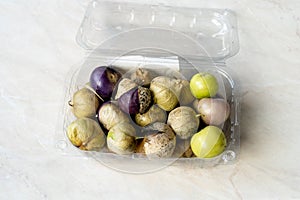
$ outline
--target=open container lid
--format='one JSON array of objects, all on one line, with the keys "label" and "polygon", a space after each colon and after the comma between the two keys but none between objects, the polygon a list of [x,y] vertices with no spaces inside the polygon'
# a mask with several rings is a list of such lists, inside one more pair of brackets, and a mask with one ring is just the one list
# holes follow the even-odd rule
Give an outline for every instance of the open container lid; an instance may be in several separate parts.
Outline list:
[{"label": "open container lid", "polygon": [[[220,72],[215,70],[215,62],[222,63],[228,58],[236,54],[239,48],[237,35],[235,15],[230,11],[224,10],[199,8],[186,8],[172,7],[161,5],[145,5],[137,3],[129,3],[110,0],[95,0],[90,3],[77,35],[77,41],[79,45],[86,49],[89,54],[72,78],[69,90],[70,95],[80,87],[85,85],[91,73],[95,67],[103,65],[110,65],[124,67],[128,70],[132,67],[147,67],[159,69],[163,65],[174,70],[178,70],[184,68],[189,67],[188,72],[192,67],[195,72],[204,68],[199,68],[199,63],[206,63],[205,71],[210,71],[215,74],[220,84],[220,94],[226,99],[228,94],[226,84],[230,84],[229,88],[232,88],[230,81],[224,79],[223,75],[217,74]],[[107,152],[106,153],[92,152],[83,152],[88,155],[109,167],[120,171],[132,173],[142,173],[154,171],[167,166],[177,160],[179,156],[173,158],[150,160],[141,158],[137,155],[127,156],[122,156]],[[228,154],[223,154],[211,159],[197,159],[198,164],[202,166],[207,166],[214,165],[224,159]],[[64,122],[64,128],[75,118],[69,113]],[[184,75],[186,79],[190,79],[189,75]]]},{"label": "open container lid", "polygon": [[[77,41],[79,45],[88,50],[92,50],[98,47],[105,48],[106,46],[100,45],[106,40],[118,34],[138,29],[145,28],[165,29],[180,33],[190,38],[193,42],[180,46],[180,42],[174,35],[173,42],[168,42],[171,40],[164,40],[162,34],[153,32],[149,35],[133,35],[133,40],[127,40],[127,43],[116,43],[103,50],[115,51],[130,51],[136,48],[136,45],[142,44],[144,47],[151,44],[153,39],[160,39],[163,47],[174,50],[175,53],[178,48],[184,49],[184,57],[192,57],[212,59],[216,61],[224,60],[236,54],[239,49],[238,39],[236,26],[237,26],[235,15],[232,11],[221,9],[190,8],[176,7],[172,7],[159,4],[155,5],[149,5],[141,3],[130,3],[114,0],[95,0],[90,3],[77,35]],[[195,51],[197,45],[200,45],[202,50],[199,52]]]}]

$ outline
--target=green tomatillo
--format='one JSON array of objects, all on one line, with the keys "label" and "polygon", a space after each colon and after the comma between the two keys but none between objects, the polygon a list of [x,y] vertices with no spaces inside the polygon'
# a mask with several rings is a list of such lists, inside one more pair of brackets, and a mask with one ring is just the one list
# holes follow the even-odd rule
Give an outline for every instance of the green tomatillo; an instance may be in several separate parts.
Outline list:
[{"label": "green tomatillo", "polygon": [[224,151],[226,144],[226,139],[224,134],[220,128],[213,126],[208,126],[195,134],[194,134],[191,140],[191,148],[193,152],[197,157],[202,158],[211,158],[216,156],[220,154]]},{"label": "green tomatillo", "polygon": [[191,78],[190,83],[190,89],[194,97],[195,97],[199,99],[207,97],[212,97],[216,95],[219,87],[218,84],[218,82],[215,76],[209,73],[197,73]]}]

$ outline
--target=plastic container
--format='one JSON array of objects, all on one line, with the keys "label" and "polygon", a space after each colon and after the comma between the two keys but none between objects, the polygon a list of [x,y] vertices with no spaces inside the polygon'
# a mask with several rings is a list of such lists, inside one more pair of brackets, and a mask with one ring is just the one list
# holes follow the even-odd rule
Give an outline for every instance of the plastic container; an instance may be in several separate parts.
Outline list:
[{"label": "plastic container", "polygon": [[[210,167],[220,164],[228,164],[236,161],[239,151],[239,116],[240,112],[238,90],[237,86],[226,65],[226,60],[237,53],[239,48],[235,15],[232,11],[221,9],[172,7],[159,4],[155,5],[148,5],[115,1],[92,1],[89,5],[77,35],[77,43],[87,50],[87,57],[80,63],[72,67],[67,83],[67,88],[64,104],[64,118],[60,120],[57,138],[57,146],[64,154],[75,156],[87,156],[95,159],[107,166],[120,171],[131,173],[143,173],[158,170],[171,164],[183,166],[187,164],[196,167]],[[135,154],[123,156],[112,153],[104,149],[99,152],[80,150],[72,145],[66,135],[66,128],[75,118],[67,104],[76,90],[83,87],[89,80],[89,76],[95,67],[111,65],[125,73],[139,67],[148,68],[162,74],[167,74],[189,80],[195,74],[199,72],[210,72],[217,78],[219,85],[218,95],[230,102],[231,115],[222,128],[227,138],[227,146],[224,152],[213,158],[178,158],[179,154],[171,158],[155,159],[148,159]]]}]

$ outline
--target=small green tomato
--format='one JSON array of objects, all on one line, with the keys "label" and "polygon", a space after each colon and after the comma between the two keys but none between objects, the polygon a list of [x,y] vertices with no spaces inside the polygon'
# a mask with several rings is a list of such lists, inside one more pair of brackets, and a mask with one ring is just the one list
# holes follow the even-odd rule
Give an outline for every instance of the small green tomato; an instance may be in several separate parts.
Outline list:
[{"label": "small green tomato", "polygon": [[213,126],[208,126],[203,129],[194,135],[193,136],[191,140],[191,148],[193,152],[197,157],[202,158],[211,158],[216,156],[223,152],[225,148],[226,144],[226,139],[224,134],[220,128]]},{"label": "small green tomato", "polygon": [[199,99],[207,97],[211,97],[215,96],[218,90],[218,83],[216,77],[209,73],[197,73],[199,74],[195,74],[190,81],[190,89],[193,95],[194,96]]}]

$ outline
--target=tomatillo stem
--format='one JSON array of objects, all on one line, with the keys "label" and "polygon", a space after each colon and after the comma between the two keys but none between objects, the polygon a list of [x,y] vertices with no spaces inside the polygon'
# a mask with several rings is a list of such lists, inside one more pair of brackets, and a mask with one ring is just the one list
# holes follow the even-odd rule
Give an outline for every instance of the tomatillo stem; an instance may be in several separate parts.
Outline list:
[{"label": "tomatillo stem", "polygon": [[72,100],[69,100],[68,103],[69,106],[73,107],[73,105]]}]

